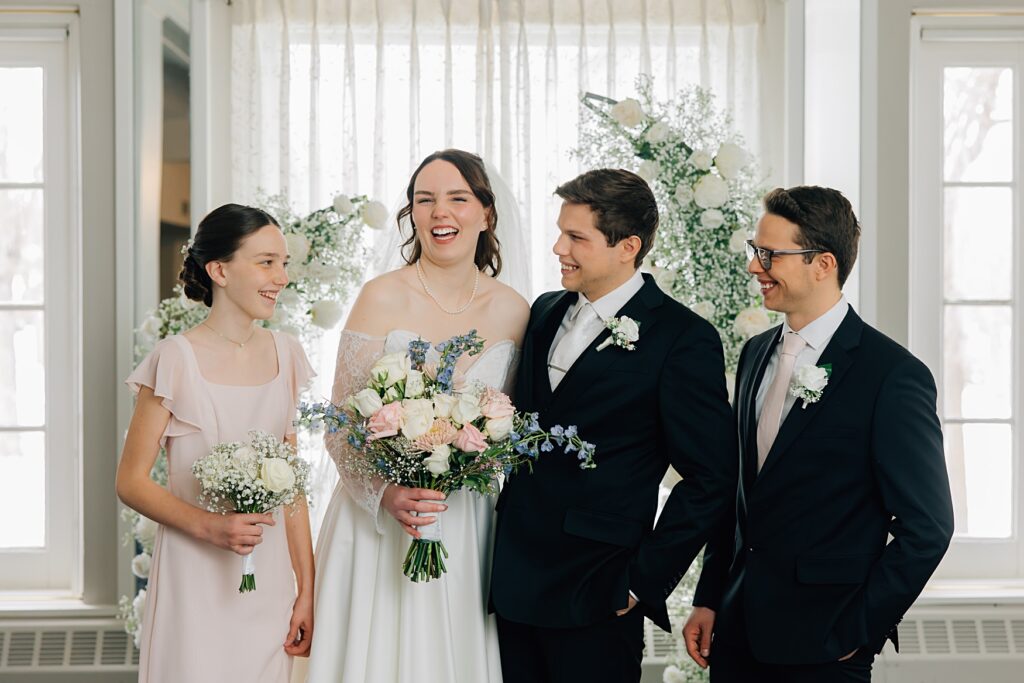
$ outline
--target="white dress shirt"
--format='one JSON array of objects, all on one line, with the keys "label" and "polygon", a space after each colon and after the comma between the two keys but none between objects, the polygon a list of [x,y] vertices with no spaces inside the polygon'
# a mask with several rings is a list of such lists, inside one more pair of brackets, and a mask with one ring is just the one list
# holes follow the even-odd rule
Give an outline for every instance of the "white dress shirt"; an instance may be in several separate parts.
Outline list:
[{"label": "white dress shirt", "polygon": [[[605,328],[604,321],[614,317],[619,310],[643,287],[644,281],[641,272],[637,269],[632,277],[614,290],[592,302],[580,291],[576,304],[570,307],[564,316],[550,346],[547,360],[549,364],[552,356],[560,341],[571,327],[580,309],[587,305],[591,305],[597,316],[589,321],[590,333],[580,337],[581,343],[574,349],[570,350],[569,357],[574,363],[588,346],[593,343]],[[572,363],[567,363],[564,370],[568,370]]]},{"label": "white dress shirt", "polygon": [[[800,336],[807,344],[797,356],[794,367],[794,372],[798,368],[810,365],[816,365],[823,351],[838,329],[846,315],[850,305],[842,294],[839,301],[831,308],[799,331],[794,333]],[[755,402],[756,418],[759,420],[767,391],[775,375],[779,362],[781,344],[777,343],[772,352],[763,378],[757,392]],[[798,398],[787,393],[779,423],[784,422],[790,410]],[[793,329],[784,321],[780,340]]]}]

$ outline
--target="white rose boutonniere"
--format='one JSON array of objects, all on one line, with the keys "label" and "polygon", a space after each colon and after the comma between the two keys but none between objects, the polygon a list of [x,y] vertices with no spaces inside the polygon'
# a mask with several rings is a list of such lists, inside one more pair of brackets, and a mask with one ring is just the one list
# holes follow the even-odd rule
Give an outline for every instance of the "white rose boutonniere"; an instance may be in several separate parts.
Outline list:
[{"label": "white rose boutonniere", "polygon": [[809,365],[796,368],[792,377],[789,390],[790,394],[803,401],[802,408],[806,409],[808,404],[818,402],[829,380],[832,370],[831,363],[820,366]]},{"label": "white rose boutonniere", "polygon": [[639,323],[627,316],[621,316],[617,318],[610,318],[604,322],[607,329],[611,330],[611,336],[603,341],[595,350],[600,351],[611,345],[615,345],[630,351],[635,350],[635,343],[639,337]]}]

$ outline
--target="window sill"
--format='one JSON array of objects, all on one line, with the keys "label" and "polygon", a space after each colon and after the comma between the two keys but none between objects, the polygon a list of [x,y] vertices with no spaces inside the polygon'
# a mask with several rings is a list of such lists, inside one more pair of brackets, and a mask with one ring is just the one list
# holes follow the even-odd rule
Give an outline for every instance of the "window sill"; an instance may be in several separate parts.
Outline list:
[{"label": "window sill", "polygon": [[0,620],[47,618],[106,618],[118,616],[118,605],[92,605],[65,594],[32,593],[12,591],[0,591]]},{"label": "window sill", "polygon": [[1024,605],[1024,579],[1005,579],[1001,580],[983,579],[943,579],[930,581],[915,604],[919,606],[995,604]]}]

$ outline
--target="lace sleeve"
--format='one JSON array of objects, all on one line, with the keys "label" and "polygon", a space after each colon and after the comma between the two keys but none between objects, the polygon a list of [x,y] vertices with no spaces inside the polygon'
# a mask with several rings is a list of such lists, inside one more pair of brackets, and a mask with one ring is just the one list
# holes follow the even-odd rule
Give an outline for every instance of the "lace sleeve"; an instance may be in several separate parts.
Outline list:
[{"label": "lace sleeve", "polygon": [[[337,405],[366,385],[370,369],[383,352],[385,339],[381,337],[372,337],[345,329],[340,337],[331,401]],[[361,457],[347,442],[343,433],[328,433],[325,437],[326,449],[337,466],[343,487],[356,503],[374,517],[378,533],[383,533],[383,520],[380,511],[380,500],[385,488],[384,481],[358,473],[353,466],[354,458]]]}]

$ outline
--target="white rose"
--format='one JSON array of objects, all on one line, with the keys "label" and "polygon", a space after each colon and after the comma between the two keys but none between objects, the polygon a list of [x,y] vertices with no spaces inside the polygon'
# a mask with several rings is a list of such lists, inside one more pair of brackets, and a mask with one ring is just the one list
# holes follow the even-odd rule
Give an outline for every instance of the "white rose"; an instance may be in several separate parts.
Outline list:
[{"label": "white rose", "polygon": [[766,330],[771,326],[771,322],[765,310],[759,307],[753,307],[742,310],[736,317],[734,321],[734,330],[744,338],[749,338]]},{"label": "white rose", "polygon": [[323,329],[331,329],[339,322],[342,316],[343,312],[342,306],[337,302],[329,300],[321,300],[312,304],[310,311],[312,323],[317,326]]},{"label": "white rose", "polygon": [[151,568],[151,555],[146,552],[142,552],[134,557],[131,564],[132,571],[135,576],[142,579],[148,579]]},{"label": "white rose", "polygon": [[749,281],[747,289],[748,289],[748,293],[752,296],[761,296],[761,285],[756,276]]},{"label": "white rose", "polygon": [[824,368],[812,365],[807,365],[796,368],[793,376],[792,385],[803,388],[813,392],[818,392],[825,388],[828,378],[827,372]]},{"label": "white rose", "polygon": [[709,170],[713,159],[710,153],[704,150],[695,150],[687,160],[690,165],[700,170]]},{"label": "white rose", "polygon": [[441,475],[449,471],[450,468],[449,461],[451,450],[449,446],[445,444],[441,444],[434,447],[431,452],[431,455],[423,460],[429,472],[437,476]]},{"label": "white rose", "polygon": [[485,431],[487,435],[492,442],[496,442],[505,439],[512,430],[513,426],[513,416],[507,416],[507,417],[491,419],[487,420],[485,424]]},{"label": "white rose", "polygon": [[262,462],[260,477],[263,481],[268,489],[273,493],[280,493],[291,489],[295,484],[296,480],[294,471],[287,461],[282,458],[265,458]]},{"label": "white rose", "polygon": [[304,235],[296,233],[287,233],[285,237],[288,252],[290,259],[300,264],[305,262],[309,254],[310,245],[308,240]]},{"label": "white rose", "polygon": [[381,357],[372,367],[370,373],[371,377],[383,383],[385,387],[391,387],[396,383],[404,379],[411,368],[411,362],[406,352],[395,352]]},{"label": "white rose", "polygon": [[351,397],[350,404],[365,418],[369,418],[381,408],[383,407],[383,402],[377,392],[369,388],[365,388]]},{"label": "white rose", "polygon": [[631,343],[637,341],[639,338],[639,325],[633,320],[629,318],[621,318],[616,331],[625,338],[627,342]]},{"label": "white rose", "polygon": [[663,672],[663,683],[687,683],[689,677],[677,667],[673,665],[669,665]]},{"label": "white rose", "polygon": [[426,433],[433,424],[434,418],[433,402],[429,399],[415,398],[402,400],[402,404],[404,415],[404,421],[401,431],[403,436],[411,441]]},{"label": "white rose", "polygon": [[694,187],[694,199],[697,205],[705,209],[718,207],[725,203],[729,198],[729,191],[728,184],[721,178],[712,174],[707,174],[700,179]]},{"label": "white rose", "polygon": [[691,186],[685,183],[678,186],[675,191],[675,196],[680,205],[685,207],[694,199],[694,192]]},{"label": "white rose", "polygon": [[732,233],[729,244],[729,250],[734,253],[744,253],[746,249],[746,241],[748,238],[748,231],[744,228],[739,228]]},{"label": "white rose", "polygon": [[277,314],[277,310],[284,309],[290,309],[296,307],[301,301],[300,297],[297,291],[287,287],[278,293],[275,315]]},{"label": "white rose", "polygon": [[702,212],[700,220],[701,226],[705,229],[711,230],[719,227],[724,223],[725,218],[722,212],[717,209],[708,209]]},{"label": "white rose", "polygon": [[711,320],[717,309],[714,303],[707,301],[702,301],[695,304],[694,305],[691,310],[698,315],[706,320]]},{"label": "white rose", "polygon": [[146,589],[141,589],[132,602],[133,613],[137,623],[141,624],[145,611],[147,593]]},{"label": "white rose", "polygon": [[457,423],[461,425],[471,422],[481,415],[479,403],[479,397],[471,393],[467,392],[458,394],[456,402],[452,408],[451,413],[451,418]]},{"label": "white rose", "polygon": [[133,527],[133,534],[143,548],[151,549],[155,541],[155,536],[158,529],[158,524],[154,521],[144,516],[140,515]]},{"label": "white rose", "polygon": [[436,394],[433,398],[435,416],[438,418],[447,419],[451,417],[453,409],[458,400],[455,396],[448,394]]},{"label": "white rose", "polygon": [[425,391],[425,384],[422,372],[415,370],[409,370],[406,377],[405,390],[405,398],[419,398]]},{"label": "white rose", "polygon": [[257,475],[259,458],[257,454],[253,449],[246,445],[242,445],[234,450],[231,455],[234,465],[249,476],[255,478]]},{"label": "white rose", "polygon": [[670,130],[669,126],[662,121],[658,121],[651,126],[646,132],[645,136],[648,141],[652,143],[659,143],[665,141],[668,137]]},{"label": "white rose", "polygon": [[609,111],[610,116],[617,122],[624,127],[631,128],[635,127],[643,121],[644,114],[639,102],[632,98],[626,98],[613,105]]},{"label": "white rose", "polygon": [[345,216],[352,212],[354,207],[350,199],[344,195],[340,194],[334,197],[332,206],[335,212],[340,216]]},{"label": "white rose", "polygon": [[733,143],[723,143],[719,148],[714,160],[714,164],[723,178],[732,179],[736,177],[739,173],[749,162],[749,156],[745,150],[739,146]]},{"label": "white rose", "polygon": [[386,224],[388,216],[388,210],[381,202],[373,200],[366,203],[362,208],[361,213],[361,217],[364,223],[372,229],[383,229]]},{"label": "white rose", "polygon": [[639,176],[649,183],[653,181],[657,177],[661,170],[660,164],[656,161],[652,160],[643,160],[639,166],[637,173]]}]

